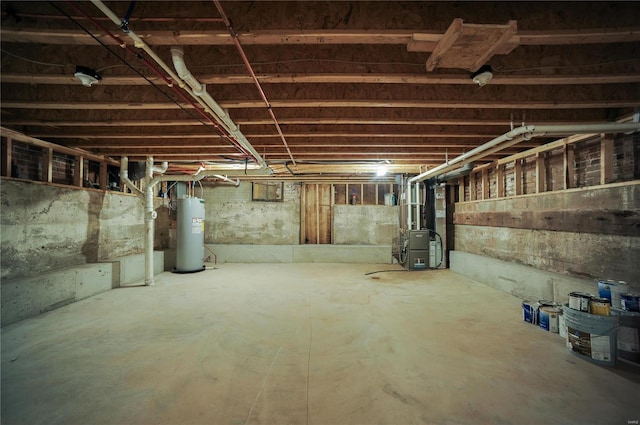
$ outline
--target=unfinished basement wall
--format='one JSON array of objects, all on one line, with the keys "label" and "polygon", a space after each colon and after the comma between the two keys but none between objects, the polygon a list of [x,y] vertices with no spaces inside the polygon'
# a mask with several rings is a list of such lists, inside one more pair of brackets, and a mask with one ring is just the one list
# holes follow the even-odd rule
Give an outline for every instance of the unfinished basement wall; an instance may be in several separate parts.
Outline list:
[{"label": "unfinished basement wall", "polygon": [[560,150],[551,150],[532,157],[519,159],[519,164],[504,164],[504,180],[496,184],[504,184],[504,195],[500,198],[495,191],[484,191],[476,185],[473,192],[478,200],[469,201],[469,182],[474,183],[482,178],[465,179],[465,201],[454,203],[454,250],[530,267],[591,282],[602,278],[628,281],[636,291],[640,290],[640,268],[637,264],[640,253],[640,182],[638,178],[639,163],[636,152],[639,142],[638,135],[622,135],[609,144],[599,138],[586,140]]},{"label": "unfinished basement wall", "polygon": [[[1,235],[0,257],[2,262],[1,275],[3,280],[42,274],[54,270],[89,263],[103,261],[143,252],[144,242],[143,206],[136,196],[119,192],[78,188],[2,177],[0,188],[0,200],[2,208],[0,223]],[[169,212],[158,197],[156,201],[158,216],[156,221],[155,248],[162,249],[168,245]]]},{"label": "unfinished basement wall", "polygon": [[238,187],[227,184],[204,185],[205,211],[205,244],[264,245],[294,245],[299,243],[300,223],[300,184],[285,182],[281,201],[252,201],[252,182],[242,181]]}]

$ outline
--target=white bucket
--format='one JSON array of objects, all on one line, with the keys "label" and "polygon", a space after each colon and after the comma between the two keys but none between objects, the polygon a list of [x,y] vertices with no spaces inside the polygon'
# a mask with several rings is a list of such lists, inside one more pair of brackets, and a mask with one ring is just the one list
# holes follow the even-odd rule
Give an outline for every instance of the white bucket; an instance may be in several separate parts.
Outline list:
[{"label": "white bucket", "polygon": [[558,319],[559,325],[558,324],[559,335],[566,340],[567,336],[567,329],[566,320],[564,314],[560,314]]}]

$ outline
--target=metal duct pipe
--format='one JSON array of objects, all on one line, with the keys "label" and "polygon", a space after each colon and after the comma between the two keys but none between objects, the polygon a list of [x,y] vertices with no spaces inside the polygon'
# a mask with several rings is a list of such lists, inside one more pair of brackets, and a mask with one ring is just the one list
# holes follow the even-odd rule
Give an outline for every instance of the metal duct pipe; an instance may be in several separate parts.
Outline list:
[{"label": "metal duct pipe", "polygon": [[436,182],[442,182],[447,181],[461,177],[466,176],[470,174],[474,167],[474,163],[467,163],[459,169],[452,171],[436,176]]}]

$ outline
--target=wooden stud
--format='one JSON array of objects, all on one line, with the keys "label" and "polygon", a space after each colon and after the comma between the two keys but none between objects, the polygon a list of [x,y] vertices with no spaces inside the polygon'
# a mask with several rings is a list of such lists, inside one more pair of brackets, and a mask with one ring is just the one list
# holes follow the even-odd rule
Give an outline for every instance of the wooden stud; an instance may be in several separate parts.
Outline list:
[{"label": "wooden stud", "polygon": [[497,193],[497,197],[500,198],[505,196],[504,172],[504,166],[502,165],[498,165],[496,169],[496,181]]},{"label": "wooden stud", "polygon": [[536,154],[536,193],[540,193],[545,191],[546,183],[546,152],[541,152]]},{"label": "wooden stud", "polygon": [[84,157],[80,155],[76,156],[75,157],[75,166],[73,178],[74,178],[74,185],[80,187],[84,186],[83,185],[84,169]]},{"label": "wooden stud", "polygon": [[575,165],[575,154],[574,145],[565,145],[564,156],[564,188],[568,189],[572,188],[574,183]]},{"label": "wooden stud", "polygon": [[8,177],[15,177],[12,174],[12,145],[13,145],[11,137],[3,137],[2,144],[2,175]]},{"label": "wooden stud", "polygon": [[600,184],[605,184],[611,181],[613,176],[613,158],[614,138],[613,134],[601,134],[601,142],[600,146],[601,150],[600,155]]},{"label": "wooden stud", "polygon": [[44,181],[51,183],[53,179],[53,150],[50,146],[49,148],[43,148],[43,169],[45,170]]},{"label": "wooden stud", "polygon": [[523,194],[522,181],[522,160],[520,159],[516,159],[514,163],[514,195],[521,195]]},{"label": "wooden stud", "polygon": [[458,180],[458,188],[459,186],[458,195],[458,202],[464,202],[465,198],[465,181],[464,177],[459,177]]},{"label": "wooden stud", "polygon": [[[108,165],[104,162],[100,162],[99,179],[99,187],[104,190],[108,190]],[[164,188],[164,192],[166,193],[166,185]]]},{"label": "wooden stud", "polygon": [[482,199],[484,200],[489,199],[490,195],[490,187],[489,180],[488,169],[483,169],[482,172]]},{"label": "wooden stud", "polygon": [[475,201],[476,199],[476,173],[471,173],[469,176],[469,200],[471,201]]}]

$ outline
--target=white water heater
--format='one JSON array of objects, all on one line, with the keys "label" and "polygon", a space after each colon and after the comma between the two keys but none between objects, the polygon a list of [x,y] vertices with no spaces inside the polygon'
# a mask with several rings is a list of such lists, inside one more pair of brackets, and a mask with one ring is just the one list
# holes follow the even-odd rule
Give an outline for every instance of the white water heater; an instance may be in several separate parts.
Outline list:
[{"label": "white water heater", "polygon": [[194,197],[182,197],[177,200],[177,241],[176,264],[175,272],[180,273],[185,273],[196,272],[204,270],[204,235],[205,215],[204,200]]}]

